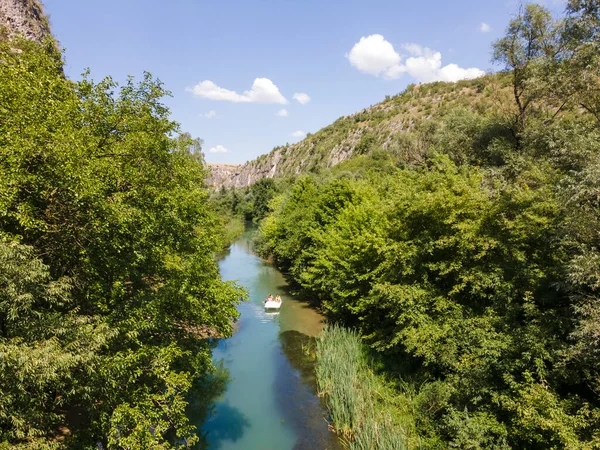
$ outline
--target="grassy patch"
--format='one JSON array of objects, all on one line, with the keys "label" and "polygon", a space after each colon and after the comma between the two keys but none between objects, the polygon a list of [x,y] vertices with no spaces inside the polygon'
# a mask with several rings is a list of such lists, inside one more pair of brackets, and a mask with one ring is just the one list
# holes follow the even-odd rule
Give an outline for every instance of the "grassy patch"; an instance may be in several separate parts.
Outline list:
[{"label": "grassy patch", "polygon": [[316,371],[319,394],[323,399],[330,413],[332,427],[349,449],[353,450],[382,449],[392,450],[414,448],[419,446],[410,410],[410,401],[389,387],[383,378],[375,374],[370,367],[369,358],[365,353],[360,339],[355,332],[334,325],[326,328],[317,343],[316,350],[317,361]]}]

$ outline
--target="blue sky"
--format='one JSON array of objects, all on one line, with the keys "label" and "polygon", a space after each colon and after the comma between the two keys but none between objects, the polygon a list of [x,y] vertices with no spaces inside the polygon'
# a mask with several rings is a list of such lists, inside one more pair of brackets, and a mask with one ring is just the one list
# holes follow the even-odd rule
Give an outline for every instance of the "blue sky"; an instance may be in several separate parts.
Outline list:
[{"label": "blue sky", "polygon": [[[247,1],[139,0],[44,0],[54,33],[65,48],[67,76],[77,79],[88,66],[96,80],[108,75],[121,82],[129,74],[139,77],[145,69],[161,80],[174,96],[164,100],[183,130],[203,139],[206,158],[209,162],[242,163],[269,151],[275,146],[300,140],[303,132],[315,132],[342,116],[363,109],[403,90],[408,83],[473,76],[494,69],[490,61],[490,44],[501,35],[518,7],[515,0],[412,1],[296,0]],[[562,10],[559,0],[546,0],[554,10]]]}]

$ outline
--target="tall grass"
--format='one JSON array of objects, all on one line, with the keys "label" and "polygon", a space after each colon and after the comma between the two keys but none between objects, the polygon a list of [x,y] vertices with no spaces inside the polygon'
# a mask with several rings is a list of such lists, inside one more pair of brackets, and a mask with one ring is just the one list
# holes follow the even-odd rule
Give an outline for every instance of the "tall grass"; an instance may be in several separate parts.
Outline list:
[{"label": "tall grass", "polygon": [[316,371],[319,394],[323,398],[331,417],[331,426],[340,435],[342,440],[350,450],[368,450],[377,449],[402,450],[406,449],[404,432],[393,410],[393,404],[386,400],[385,386],[369,367],[360,338],[354,331],[334,325],[326,327],[321,338],[317,341],[316,352],[317,359]]}]

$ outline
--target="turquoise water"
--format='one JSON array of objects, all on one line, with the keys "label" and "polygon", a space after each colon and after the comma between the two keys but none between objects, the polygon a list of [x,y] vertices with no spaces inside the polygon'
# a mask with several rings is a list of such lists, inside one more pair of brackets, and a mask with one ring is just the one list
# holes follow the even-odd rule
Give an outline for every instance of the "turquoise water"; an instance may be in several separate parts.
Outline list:
[{"label": "turquoise water", "polygon": [[[249,301],[239,305],[240,317],[238,330],[231,338],[219,340],[213,351],[213,361],[220,369],[221,376],[209,390],[211,395],[220,395],[213,404],[213,410],[200,427],[210,449],[278,450],[295,449],[339,449],[335,436],[328,431],[325,412],[315,394],[315,384],[311,365],[301,349],[311,338],[319,333],[323,326],[323,317],[286,293],[286,286],[282,275],[271,265],[261,260],[252,253],[249,232],[235,242],[220,263],[221,276],[227,280],[235,280],[249,290]],[[261,302],[270,294],[282,296],[283,303],[279,313],[266,313]]]}]

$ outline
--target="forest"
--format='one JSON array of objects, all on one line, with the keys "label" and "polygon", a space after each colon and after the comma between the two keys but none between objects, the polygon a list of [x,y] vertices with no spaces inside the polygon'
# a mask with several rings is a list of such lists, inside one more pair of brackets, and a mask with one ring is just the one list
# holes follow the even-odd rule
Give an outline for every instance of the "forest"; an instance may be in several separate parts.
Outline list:
[{"label": "forest", "polygon": [[[372,108],[341,119],[286,151],[287,177],[265,178],[247,188],[210,190],[200,141],[181,130],[164,103],[170,92],[151,74],[119,84],[109,77],[96,82],[88,72],[77,82],[64,77],[64,56],[53,41],[0,40],[0,449],[51,449],[74,448],[160,449],[193,447],[199,440],[187,410],[189,397],[213,371],[210,337],[229,337],[246,290],[220,278],[217,257],[243,229],[243,220],[257,221],[256,250],[286,275],[292,291],[327,315],[329,324],[315,345],[304,349],[314,361],[319,394],[329,413],[330,426],[350,449],[449,448],[600,449],[600,3],[596,0],[569,0],[560,18],[539,4],[525,4],[492,47],[492,59],[502,70],[474,80],[413,86]],[[362,127],[352,158],[330,168],[324,164],[332,146]],[[383,123],[400,110],[407,127],[395,133],[366,125]],[[292,176],[301,159],[307,162],[305,173]]]},{"label": "forest", "polygon": [[[503,38],[494,43],[491,57],[503,70],[469,82],[486,96],[487,108],[453,107],[423,119],[392,148],[382,150],[375,139],[365,139],[363,154],[330,169],[321,168],[291,180],[265,180],[244,192],[221,191],[219,201],[261,221],[257,245],[288,277],[297,292],[323,310],[335,326],[326,332],[316,351],[320,393],[330,411],[334,427],[350,448],[397,448],[399,434],[407,448],[561,448],[577,449],[600,448],[600,161],[600,2],[587,0],[569,0],[564,17],[555,18],[544,6],[528,3],[510,23]],[[419,86],[420,92],[454,89],[452,84],[437,83]],[[415,87],[411,86],[393,102],[409,102]]]},{"label": "forest", "polygon": [[228,336],[237,314],[236,305],[246,293],[234,283],[221,281],[215,256],[226,244],[223,218],[210,202],[200,142],[181,132],[161,100],[169,94],[159,81],[148,74],[139,83],[132,79],[120,86],[108,77],[96,83],[88,73],[77,83],[64,77],[63,57],[50,37],[43,44],[17,39],[0,43],[0,449],[96,448],[153,449],[191,446],[198,439],[185,413],[187,396],[196,381],[212,371],[208,336]]}]

